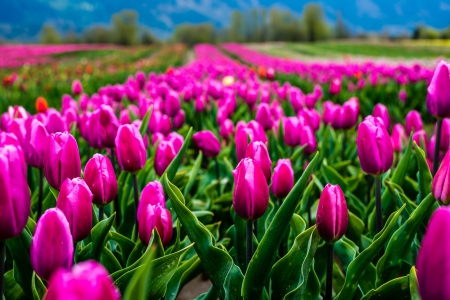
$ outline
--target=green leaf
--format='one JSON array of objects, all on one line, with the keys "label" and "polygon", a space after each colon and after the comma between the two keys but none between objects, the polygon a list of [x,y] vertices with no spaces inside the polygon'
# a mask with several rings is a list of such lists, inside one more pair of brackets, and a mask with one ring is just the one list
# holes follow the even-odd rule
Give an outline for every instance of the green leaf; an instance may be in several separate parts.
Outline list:
[{"label": "green leaf", "polygon": [[141,125],[139,129],[140,132],[143,139],[148,129],[149,120],[152,113],[153,107],[152,105],[148,110],[143,119]]},{"label": "green leaf", "polygon": [[233,260],[227,252],[216,246],[214,238],[210,231],[201,223],[198,220],[192,212],[184,205],[185,201],[183,196],[177,187],[171,183],[167,175],[163,177],[165,188],[174,209],[183,226],[183,228],[191,241],[194,242],[194,247],[202,263],[205,270],[209,276],[211,281],[218,290],[220,299],[241,299],[239,282],[244,278],[240,271],[236,274],[238,283],[235,287],[236,281],[228,281],[232,286],[225,286],[234,264]]},{"label": "green leaf", "polygon": [[92,242],[89,251],[83,250],[79,253],[77,262],[92,259],[99,261],[103,250],[106,243],[110,235],[109,231],[113,225],[115,213],[108,218],[103,220],[93,227],[91,231],[91,238]]},{"label": "green leaf", "polygon": [[124,296],[124,300],[146,300],[146,297],[149,287],[147,284],[149,281],[150,276],[153,270],[150,266],[151,262],[153,258],[152,251],[149,251],[149,255],[146,256],[141,267],[134,270]]},{"label": "green leaf", "polygon": [[388,244],[385,252],[377,264],[377,281],[376,286],[379,286],[396,277],[401,266],[404,258],[409,252],[411,248],[411,245],[418,230],[424,219],[428,214],[429,209],[433,206],[435,200],[431,192],[414,211],[402,226],[394,232]]},{"label": "green leaf", "polygon": [[289,223],[292,218],[294,211],[305,188],[306,184],[318,161],[318,153],[308,166],[280,207],[266,232],[263,237],[250,262],[245,276],[242,288],[242,294],[245,299],[257,299],[261,298],[263,292],[264,286],[269,278],[271,269],[276,257],[280,245],[285,234],[289,227]]},{"label": "green leaf", "polygon": [[122,267],[120,263],[114,255],[109,249],[105,247],[101,255],[100,259],[100,263],[107,269],[109,274],[111,274],[118,271],[122,269]]},{"label": "green leaf", "polygon": [[325,178],[326,178],[328,183],[337,184],[341,187],[344,192],[344,194],[347,190],[347,183],[345,179],[332,167],[324,164],[322,166],[324,173]]},{"label": "green leaf", "polygon": [[178,153],[161,177],[160,181],[164,182],[163,180],[164,174],[167,174],[168,180],[171,181],[173,180],[182,161],[188,148],[193,134],[193,130],[191,126],[186,136],[183,144]]},{"label": "green leaf", "polygon": [[315,225],[296,237],[293,245],[289,252],[276,263],[273,266],[270,274],[272,281],[272,299],[302,299],[305,292],[305,287],[308,280],[310,269],[320,238],[320,237],[315,227]]},{"label": "green leaf", "polygon": [[26,296],[26,295],[23,290],[14,278],[13,270],[10,270],[4,274],[4,296],[6,300],[26,300],[31,299]]},{"label": "green leaf", "polygon": [[424,151],[414,142],[415,155],[417,159],[419,170],[417,175],[419,188],[419,192],[417,198],[418,203],[420,203],[431,191],[432,176],[428,165]]},{"label": "green leaf", "polygon": [[110,232],[111,237],[110,238],[117,243],[120,247],[122,255],[122,258],[123,262],[127,262],[129,256],[132,252],[135,246],[135,243],[126,237],[117,232],[113,231]]},{"label": "green leaf", "polygon": [[184,262],[182,262],[172,277],[169,281],[167,286],[167,290],[165,300],[175,300],[182,287],[188,282],[194,278],[202,272],[203,268],[200,260],[198,256],[199,255],[195,255],[188,260]]},{"label": "green leaf", "polygon": [[49,188],[51,192],[55,199],[56,200],[57,200],[59,195],[59,191],[55,189],[49,185]]},{"label": "green leaf", "polygon": [[38,300],[43,299],[45,294],[46,294],[47,290],[46,288],[40,279],[36,274],[37,273],[33,272],[32,279],[32,286],[31,286],[33,297],[34,300]]},{"label": "green leaf", "polygon": [[372,260],[376,257],[383,247],[385,243],[390,236],[392,231],[396,224],[399,217],[405,206],[402,206],[399,210],[391,215],[383,228],[375,237],[372,244],[362,252],[352,261],[348,267],[344,286],[340,293],[337,295],[336,300],[352,299],[357,288],[358,283],[361,277]]},{"label": "green leaf", "polygon": [[378,288],[367,293],[361,300],[378,300],[376,299],[383,300],[387,299],[406,300],[410,300],[409,281],[409,276],[403,276],[405,277],[400,277],[390,281],[384,284]]},{"label": "green leaf", "polygon": [[200,168],[203,156],[202,152],[200,151],[193,165],[189,175],[189,179],[185,187],[184,192],[184,197],[186,198],[190,191],[196,179],[199,168]]},{"label": "green leaf", "polygon": [[420,294],[419,291],[417,276],[415,267],[413,266],[412,266],[410,271],[409,278],[409,284],[411,300],[421,300]]}]

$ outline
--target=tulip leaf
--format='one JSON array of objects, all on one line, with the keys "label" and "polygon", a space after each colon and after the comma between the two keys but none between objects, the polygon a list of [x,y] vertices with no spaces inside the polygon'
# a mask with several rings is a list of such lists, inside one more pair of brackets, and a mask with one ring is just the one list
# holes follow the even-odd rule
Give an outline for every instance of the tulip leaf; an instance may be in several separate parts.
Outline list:
[{"label": "tulip leaf", "polygon": [[93,259],[99,261],[104,247],[107,241],[109,235],[109,231],[113,225],[115,213],[108,218],[103,220],[93,227],[91,231],[91,238],[92,242],[90,248],[88,252],[84,249],[88,247],[87,246],[79,253],[78,257],[78,261],[84,261],[89,259]]},{"label": "tulip leaf", "polygon": [[148,129],[148,126],[151,114],[152,114],[153,107],[150,107],[147,111],[143,119],[142,120],[139,130],[141,134],[141,135],[143,139]]},{"label": "tulip leaf", "polygon": [[424,151],[414,142],[415,155],[417,159],[419,170],[417,175],[419,188],[419,192],[417,198],[418,203],[420,203],[431,191],[432,176],[428,165]]},{"label": "tulip leaf", "polygon": [[337,170],[332,167],[324,164],[322,166],[324,173],[324,175],[328,183],[334,184],[338,184],[342,189],[345,193],[347,190],[347,183],[345,179],[341,176]]},{"label": "tulip leaf", "polygon": [[14,278],[14,271],[12,270],[8,270],[4,275],[4,296],[6,300],[27,300],[29,299],[26,295],[23,290]]},{"label": "tulip leaf", "polygon": [[397,221],[403,210],[405,206],[403,206],[390,216],[382,230],[376,235],[371,245],[363,251],[352,261],[348,267],[344,285],[343,288],[337,296],[336,300],[352,299],[357,288],[358,283],[365,272],[367,267],[371,262],[379,253],[390,236],[393,229],[396,225]]},{"label": "tulip leaf", "polygon": [[32,287],[31,285],[33,297],[34,300],[38,300],[43,299],[45,294],[46,294],[47,290],[45,286],[40,279],[36,274],[37,273],[33,272],[32,279]]},{"label": "tulip leaf", "polygon": [[[151,260],[149,264],[143,264],[121,276],[114,284],[122,291],[126,286],[126,292],[131,289],[136,289],[132,285],[131,281],[133,277],[144,269],[148,270],[150,272],[145,283],[145,297],[139,299],[153,299],[157,300],[163,298],[166,292],[168,283],[175,272],[179,264],[181,257],[194,245],[192,244],[179,251],[160,258]],[[148,256],[158,251],[155,247],[154,251],[148,251],[146,255]],[[124,286],[127,282],[129,285]]]},{"label": "tulip leaf", "polygon": [[175,176],[180,165],[183,159],[188,148],[193,134],[193,130],[191,126],[184,140],[184,142],[178,153],[167,168],[163,175],[161,177],[160,181],[164,184],[163,178],[166,173],[170,182],[171,181],[174,180]]},{"label": "tulip leaf", "polygon": [[49,188],[51,192],[55,199],[56,200],[57,200],[59,195],[59,191],[55,189],[49,185]]},{"label": "tulip leaf", "polygon": [[234,221],[234,231],[233,242],[235,253],[235,259],[236,263],[244,273],[246,269],[246,222],[236,214],[233,207],[231,207],[231,211],[232,217]]},{"label": "tulip leaf", "polygon": [[[139,238],[136,243],[134,248],[130,254],[126,263],[127,268],[128,267],[134,264],[141,258],[143,254],[142,254],[146,248],[142,243]],[[152,234],[149,244],[153,244],[152,243],[154,237]]]},{"label": "tulip leaf", "polygon": [[384,284],[378,288],[374,290],[369,291],[361,300],[383,300],[387,299],[406,300],[411,300],[409,288],[409,276],[402,277],[396,278]]},{"label": "tulip leaf", "polygon": [[364,222],[354,214],[353,213],[349,211],[348,216],[348,225],[346,233],[345,233],[348,238],[354,242],[359,245],[361,242],[361,237],[364,230],[365,226]]},{"label": "tulip leaf", "polygon": [[[191,241],[194,242],[194,247],[200,259],[205,270],[209,276],[212,283],[217,288],[220,299],[241,299],[240,290],[243,276],[238,267],[238,272],[233,270],[234,263],[232,258],[227,252],[216,246],[215,239],[209,230],[201,223],[198,220],[192,212],[184,205],[185,201],[183,195],[176,186],[171,183],[167,175],[164,176],[165,188],[174,209],[186,233]],[[228,277],[231,276],[232,271],[237,280],[230,281]]]},{"label": "tulip leaf", "polygon": [[249,264],[244,280],[242,288],[242,294],[245,299],[259,299],[262,297],[264,286],[269,278],[272,265],[274,264],[278,249],[286,233],[289,228],[289,224],[307,183],[318,161],[319,156],[317,153],[282,204],[276,213],[266,232],[260,242]]},{"label": "tulip leaf", "polygon": [[297,236],[292,247],[286,255],[273,265],[270,276],[272,280],[272,299],[303,299],[312,261],[318,245],[320,237],[315,227],[315,225]]},{"label": "tulip leaf", "polygon": [[184,197],[186,198],[195,182],[197,175],[199,169],[201,165],[203,155],[202,151],[199,151],[199,153],[189,174],[189,179],[184,189]]},{"label": "tulip leaf", "polygon": [[133,188],[132,175],[127,172],[121,172],[118,179],[118,192],[117,199],[113,201],[119,201],[121,214],[120,219],[120,224],[118,227],[118,231],[125,236],[131,236],[133,230],[135,214],[134,205],[133,192]]},{"label": "tulip leaf", "polygon": [[[136,268],[132,274],[132,276],[129,281],[129,283],[125,291],[123,300],[146,300],[146,297],[149,287],[147,283],[153,270],[150,266],[151,262],[153,258],[152,252],[150,250],[150,254],[145,257],[141,268]],[[125,274],[132,273],[130,272]]]},{"label": "tulip leaf", "polygon": [[135,246],[135,243],[126,237],[117,232],[113,231],[110,232],[111,236],[111,240],[115,241],[120,247],[122,255],[122,258],[123,262],[127,262],[127,260],[129,256],[133,250]]},{"label": "tulip leaf", "polygon": [[410,271],[409,278],[409,284],[411,300],[421,300],[420,294],[419,292],[418,281],[415,266],[412,266]]},{"label": "tulip leaf", "polygon": [[194,278],[201,273],[203,269],[201,262],[197,254],[188,260],[181,263],[174,274],[169,281],[167,287],[167,291],[166,295],[165,300],[175,300],[182,287],[188,282]]},{"label": "tulip leaf", "polygon": [[122,267],[119,261],[109,249],[105,247],[100,258],[100,262],[107,270],[109,274],[111,274],[118,271],[122,269]]},{"label": "tulip leaf", "polygon": [[428,212],[435,202],[436,201],[431,193],[430,193],[414,211],[401,227],[396,230],[392,236],[388,244],[385,252],[377,264],[377,281],[376,286],[379,286],[396,277],[402,264],[403,258],[407,255],[411,248],[411,245],[418,230],[424,219],[428,214]]}]

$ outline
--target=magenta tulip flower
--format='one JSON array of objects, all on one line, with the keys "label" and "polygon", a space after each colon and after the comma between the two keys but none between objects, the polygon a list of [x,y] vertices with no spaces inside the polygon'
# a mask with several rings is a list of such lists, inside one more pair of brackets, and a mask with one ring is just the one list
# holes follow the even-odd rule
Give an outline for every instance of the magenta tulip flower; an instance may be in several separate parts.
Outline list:
[{"label": "magenta tulip flower", "polygon": [[286,197],[292,189],[294,185],[294,173],[290,159],[279,159],[274,169],[272,180],[271,191],[276,197],[281,199]]},{"label": "magenta tulip flower", "polygon": [[170,242],[172,238],[173,232],[173,228],[171,215],[169,211],[164,207],[160,206],[156,206],[154,210],[155,216],[154,222],[154,226],[155,226],[161,239],[163,246],[167,246]]},{"label": "magenta tulip flower", "polygon": [[367,173],[376,176],[383,174],[391,168],[393,161],[393,148],[391,139],[381,120],[372,116],[368,116],[358,127],[357,138],[356,142],[357,142],[358,155],[360,160],[361,168]]},{"label": "magenta tulip flower", "polygon": [[317,143],[314,132],[310,126],[306,125],[301,129],[300,138],[300,146],[305,146],[304,150],[303,151],[304,154],[309,155],[315,152],[317,148]]},{"label": "magenta tulip flower", "polygon": [[42,123],[36,119],[28,118],[25,122],[25,137],[23,141],[23,149],[25,154],[25,158],[28,165],[37,168],[44,168],[44,155],[48,134],[46,129]]},{"label": "magenta tulip flower", "polygon": [[158,145],[158,147],[156,151],[154,163],[154,167],[157,175],[162,176],[165,171],[175,157],[178,151],[175,150],[174,145],[174,144],[166,140],[162,140]]},{"label": "magenta tulip flower", "polygon": [[97,109],[90,115],[89,122],[89,143],[92,147],[97,149],[106,148],[115,148],[115,141],[118,131],[119,125],[119,121],[114,113],[113,109],[107,105],[101,105],[101,107]]},{"label": "magenta tulip flower", "polygon": [[53,133],[48,136],[44,153],[44,173],[49,185],[58,190],[59,190],[61,185],[67,178],[72,179],[81,176],[81,165],[79,152],[77,143],[74,137],[67,132],[61,133]]},{"label": "magenta tulip flower", "polygon": [[174,118],[173,122],[174,126],[175,129],[179,129],[184,125],[185,121],[185,114],[184,110],[180,109]]},{"label": "magenta tulip flower", "polygon": [[415,141],[418,146],[425,150],[427,149],[428,145],[428,139],[425,130],[421,130],[414,132],[414,133],[412,137],[413,141]]},{"label": "magenta tulip flower", "polygon": [[237,126],[235,139],[236,147],[236,153],[237,161],[239,162],[245,157],[248,145],[254,138],[253,130],[250,129],[245,127],[240,128]]},{"label": "magenta tulip flower", "polygon": [[229,119],[225,119],[220,126],[219,134],[224,140],[229,141],[234,132],[234,126],[233,122]]},{"label": "magenta tulip flower", "polygon": [[58,111],[49,109],[47,113],[47,117],[46,121],[45,126],[49,134],[53,133],[64,132],[68,130],[66,126],[66,124]]},{"label": "magenta tulip flower", "polygon": [[258,107],[255,120],[266,130],[270,130],[273,126],[272,116],[269,105],[266,103],[261,103]]},{"label": "magenta tulip flower", "polygon": [[399,152],[403,151],[404,146],[407,142],[405,130],[401,124],[397,124],[393,126],[392,132],[392,136],[391,138],[394,151]]},{"label": "magenta tulip flower", "polygon": [[375,105],[372,115],[375,117],[379,117],[383,122],[384,125],[386,129],[389,129],[390,127],[390,121],[389,114],[388,110],[386,106],[380,103],[379,103]]},{"label": "magenta tulip flower", "polygon": [[348,221],[348,210],[344,194],[339,185],[335,185],[327,184],[321,194],[317,210],[316,222],[318,233],[325,242],[330,243],[334,243],[343,237],[347,229]]},{"label": "magenta tulip flower", "polygon": [[141,242],[147,247],[152,237],[152,232],[155,227],[155,210],[156,206],[149,204],[143,204],[141,200],[138,211],[139,223],[139,229],[138,231]]},{"label": "magenta tulip flower", "polygon": [[148,205],[159,206],[166,207],[166,202],[164,194],[164,192],[162,184],[158,181],[152,181],[147,184],[142,191],[140,198],[140,200],[138,209],[137,213],[138,219],[141,215],[141,211]]},{"label": "magenta tulip flower", "polygon": [[117,159],[120,166],[123,170],[131,173],[135,173],[143,168],[146,162],[147,155],[143,140],[138,128],[131,124],[126,124],[119,127],[115,140],[115,144],[117,153]]},{"label": "magenta tulip flower", "polygon": [[4,241],[20,234],[23,230],[30,214],[30,194],[28,189],[26,165],[25,166],[24,155],[17,140],[10,134],[2,132],[0,135],[0,192],[3,195],[0,198],[0,240]]},{"label": "magenta tulip flower", "polygon": [[341,128],[344,129],[349,129],[356,125],[358,119],[359,109],[359,103],[357,98],[356,97],[352,97],[342,105],[340,119]]},{"label": "magenta tulip flower", "polygon": [[448,254],[450,250],[449,244],[445,238],[450,234],[450,209],[447,207],[440,207],[435,211],[428,224],[427,229],[421,243],[416,266],[419,290],[422,299],[449,299],[450,295],[450,274],[448,271],[450,267],[450,259]]},{"label": "magenta tulip flower", "polygon": [[267,148],[263,143],[259,141],[255,141],[250,143],[247,148],[246,155],[247,158],[251,158],[255,163],[259,164],[260,167],[263,172],[266,179],[267,183],[270,183],[271,177],[271,167],[272,163]]},{"label": "magenta tulip flower", "polygon": [[415,110],[411,110],[407,115],[405,121],[405,127],[406,133],[408,136],[412,133],[410,132],[415,132],[423,129],[423,126],[422,119],[419,112]]},{"label": "magenta tulip flower", "polygon": [[180,102],[178,93],[172,90],[171,89],[168,94],[165,101],[165,110],[166,114],[170,117],[175,117],[180,109]]},{"label": "magenta tulip flower", "polygon": [[430,84],[428,88],[428,92],[426,100],[426,105],[429,113],[438,119],[449,118],[450,116],[450,64],[444,61],[441,61],[436,68]]},{"label": "magenta tulip flower", "polygon": [[323,110],[322,119],[325,125],[327,125],[331,123],[332,121],[332,117],[334,113],[334,112],[339,106],[328,100],[329,101],[325,101],[323,105]]},{"label": "magenta tulip flower", "polygon": [[[442,127],[440,141],[440,151],[446,152],[449,150],[450,146],[450,119],[446,118],[442,120]],[[437,126],[435,126],[435,134],[437,134]]]},{"label": "magenta tulip flower", "polygon": [[203,152],[203,154],[207,157],[215,157],[219,154],[221,149],[219,140],[217,138],[211,131],[207,130],[203,131],[201,131],[194,134],[192,138],[193,138],[194,143],[199,150]]},{"label": "magenta tulip flower", "polygon": [[84,180],[80,178],[75,178],[73,179],[66,179],[61,186],[61,189],[57,201],[57,206],[65,215],[69,224],[72,236],[74,242],[78,242],[89,236],[92,226],[92,203],[93,195]]},{"label": "magenta tulip flower", "polygon": [[72,93],[75,95],[80,95],[83,91],[82,85],[80,81],[78,80],[74,80],[72,83]]},{"label": "magenta tulip flower", "polygon": [[60,268],[68,269],[72,266],[74,251],[74,247],[69,225],[65,215],[59,208],[51,208],[46,211],[37,222],[33,238],[32,238],[30,251],[31,261],[31,265],[38,276],[44,279],[49,280],[52,274]]},{"label": "magenta tulip flower", "polygon": [[249,158],[246,158],[241,161],[233,172],[235,185],[233,197],[233,206],[237,215],[246,221],[254,221],[261,217],[267,209],[269,198],[269,190],[265,176],[258,163]]},{"label": "magenta tulip flower", "polygon": [[333,79],[330,85],[330,87],[329,91],[331,95],[336,95],[340,93],[341,89],[341,79],[335,78],[337,79]]},{"label": "magenta tulip flower", "polygon": [[108,204],[114,200],[118,192],[118,186],[116,176],[111,162],[108,157],[100,154],[95,154],[87,163],[84,172],[84,179],[86,183],[93,195],[92,202],[98,206],[102,207]]},{"label": "magenta tulip flower", "polygon": [[433,179],[431,188],[433,196],[435,197],[435,199],[447,205],[450,203],[450,185],[449,187],[450,179],[450,151],[448,151],[445,156],[440,166]]},{"label": "magenta tulip flower", "polygon": [[300,137],[299,138],[298,123],[298,118],[294,117],[287,117],[283,119],[284,139],[284,141],[287,146],[294,147],[299,145]]},{"label": "magenta tulip flower", "polygon": [[48,290],[45,296],[45,300],[78,299],[103,300],[103,299],[120,300],[120,294],[118,290],[114,285],[106,269],[100,263],[93,261],[87,261],[78,264],[73,267],[71,271],[63,269],[56,271],[49,281]]}]

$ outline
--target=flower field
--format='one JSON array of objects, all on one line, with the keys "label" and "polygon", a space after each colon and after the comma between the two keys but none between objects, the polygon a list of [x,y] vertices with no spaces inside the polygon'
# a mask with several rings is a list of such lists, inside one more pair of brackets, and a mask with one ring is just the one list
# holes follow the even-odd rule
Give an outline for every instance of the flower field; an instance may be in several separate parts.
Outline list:
[{"label": "flower field", "polygon": [[[450,295],[450,266],[446,238],[450,225],[450,178],[450,65],[443,60],[432,66],[419,63],[389,63],[371,60],[320,61],[277,57],[247,45],[230,43],[218,45],[198,44],[191,50],[180,44],[145,47],[77,46],[0,48],[10,55],[0,61],[0,117],[0,250],[0,293],[7,299],[186,299],[182,291],[200,276],[211,282],[207,293],[197,292],[196,299],[448,299]],[[194,59],[186,61],[192,50]]]}]

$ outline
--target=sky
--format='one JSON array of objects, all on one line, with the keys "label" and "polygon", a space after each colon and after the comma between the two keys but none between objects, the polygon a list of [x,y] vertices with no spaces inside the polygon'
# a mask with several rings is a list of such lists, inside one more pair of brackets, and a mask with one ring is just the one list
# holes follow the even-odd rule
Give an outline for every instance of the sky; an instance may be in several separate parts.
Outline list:
[{"label": "sky", "polygon": [[[148,27],[160,38],[166,38],[170,36],[177,25],[187,22],[194,23],[211,22],[220,28],[228,26],[232,11],[237,9],[242,10],[247,10],[254,7],[263,7],[268,8],[275,7],[288,9],[299,16],[305,4],[311,1],[291,0],[278,1],[264,0],[153,0],[148,1],[122,0],[27,0],[0,0],[0,37],[11,39],[27,41],[37,40],[40,29],[43,23],[49,23],[55,26],[62,32],[73,30],[79,32],[88,27],[97,24],[108,25],[112,14],[123,9],[133,9],[139,12],[139,22]],[[328,22],[332,25],[335,21],[337,12],[341,12],[348,27],[354,32],[377,32],[386,31],[393,35],[411,31],[418,24],[426,24],[438,28],[444,28],[450,25],[450,0],[342,0],[338,1],[326,0],[319,0],[315,2],[322,5]]]}]

